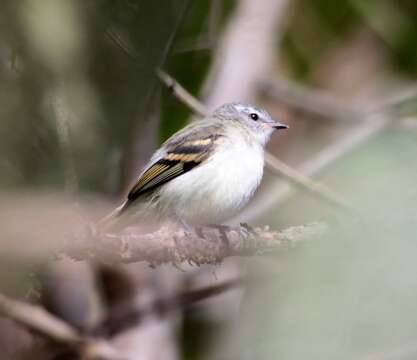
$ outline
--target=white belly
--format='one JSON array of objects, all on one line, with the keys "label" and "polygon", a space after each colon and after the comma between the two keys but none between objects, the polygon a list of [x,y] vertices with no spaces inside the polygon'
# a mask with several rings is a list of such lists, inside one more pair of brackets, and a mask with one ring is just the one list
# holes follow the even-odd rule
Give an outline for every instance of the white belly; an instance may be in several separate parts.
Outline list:
[{"label": "white belly", "polygon": [[263,148],[257,144],[250,146],[242,140],[236,143],[224,143],[209,160],[189,172],[174,179],[162,187],[159,193],[159,204],[166,215],[182,219],[192,224],[220,224],[232,217],[247,203],[257,188],[262,178],[264,161]]}]

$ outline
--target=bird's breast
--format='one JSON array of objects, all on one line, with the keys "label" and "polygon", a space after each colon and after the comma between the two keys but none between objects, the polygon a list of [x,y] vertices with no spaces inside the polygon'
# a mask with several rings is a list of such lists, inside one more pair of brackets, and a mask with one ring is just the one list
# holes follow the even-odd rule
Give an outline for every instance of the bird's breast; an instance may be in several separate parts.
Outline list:
[{"label": "bird's breast", "polygon": [[221,223],[234,216],[249,200],[257,188],[262,178],[264,161],[263,149],[260,145],[248,143],[244,139],[237,141],[227,140],[219,146],[210,158],[205,162],[191,171],[169,182],[161,191],[161,199],[167,210],[192,223]]}]

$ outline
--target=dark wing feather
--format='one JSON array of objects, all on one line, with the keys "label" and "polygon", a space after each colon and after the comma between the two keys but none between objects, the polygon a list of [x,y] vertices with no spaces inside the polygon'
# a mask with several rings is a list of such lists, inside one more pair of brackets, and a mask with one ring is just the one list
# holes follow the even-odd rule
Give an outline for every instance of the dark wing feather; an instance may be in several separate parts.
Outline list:
[{"label": "dark wing feather", "polygon": [[190,162],[185,162],[178,160],[168,160],[163,158],[151,166],[142,176],[128,194],[128,198],[129,202],[133,201],[142,195],[151,191],[190,170],[201,163],[200,162],[188,161]]},{"label": "dark wing feather", "polygon": [[220,141],[223,136],[217,131],[213,134],[212,128],[207,131],[210,135],[202,136],[201,127],[198,132],[194,131],[194,127],[190,127],[190,130],[181,137],[177,136],[171,140],[168,140],[165,144],[166,151],[165,155],[147,168],[142,174],[136,183],[132,188],[128,195],[128,200],[122,210],[125,210],[133,202],[143,195],[149,193],[175,178],[182,175],[196,167],[210,157],[216,144]]}]

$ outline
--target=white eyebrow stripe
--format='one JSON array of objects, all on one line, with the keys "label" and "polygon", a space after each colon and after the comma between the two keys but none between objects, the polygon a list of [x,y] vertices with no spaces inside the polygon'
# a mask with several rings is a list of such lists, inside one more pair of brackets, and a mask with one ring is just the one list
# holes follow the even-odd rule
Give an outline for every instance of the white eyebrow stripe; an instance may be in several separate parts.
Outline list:
[{"label": "white eyebrow stripe", "polygon": [[235,105],[235,108],[239,111],[243,111],[248,107],[246,107],[242,105]]},{"label": "white eyebrow stripe", "polygon": [[239,111],[243,112],[247,112],[252,113],[252,112],[256,113],[260,115],[262,113],[259,110],[251,106],[247,106],[239,104],[234,107]]}]

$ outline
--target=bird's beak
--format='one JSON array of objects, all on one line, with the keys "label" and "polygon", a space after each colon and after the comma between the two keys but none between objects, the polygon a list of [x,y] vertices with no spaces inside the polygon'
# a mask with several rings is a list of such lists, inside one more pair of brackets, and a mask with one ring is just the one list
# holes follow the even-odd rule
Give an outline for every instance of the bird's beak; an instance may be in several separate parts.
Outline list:
[{"label": "bird's beak", "polygon": [[288,129],[289,127],[288,125],[277,122],[272,126],[272,127],[276,129]]},{"label": "bird's beak", "polygon": [[276,121],[269,123],[265,123],[265,126],[269,128],[273,128],[278,130],[281,129],[288,129],[289,127],[288,125],[281,123],[277,121]]}]

